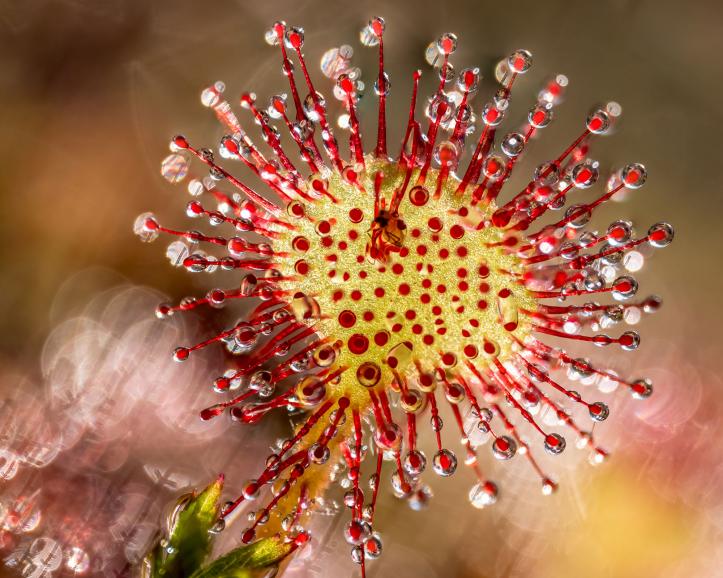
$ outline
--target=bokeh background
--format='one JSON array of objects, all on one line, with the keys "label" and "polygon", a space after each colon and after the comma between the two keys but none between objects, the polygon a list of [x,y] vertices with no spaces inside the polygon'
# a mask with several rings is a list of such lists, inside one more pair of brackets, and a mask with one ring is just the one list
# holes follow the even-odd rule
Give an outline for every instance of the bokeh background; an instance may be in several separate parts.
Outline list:
[{"label": "bokeh background", "polygon": [[[80,573],[122,575],[153,534],[162,505],[183,488],[211,478],[221,467],[240,483],[255,452],[262,457],[284,423],[266,425],[253,437],[235,427],[204,431],[184,413],[199,404],[197,389],[214,370],[212,354],[181,376],[166,364],[171,346],[191,330],[180,321],[165,331],[145,322],[159,296],[140,284],[177,298],[198,290],[202,282],[168,266],[162,247],[141,245],[130,230],[136,214],[151,209],[172,225],[186,226],[181,212],[188,195],[163,180],[158,169],[172,135],[179,131],[212,147],[221,133],[198,97],[202,88],[224,79],[229,97],[251,89],[263,99],[285,88],[276,52],[264,43],[263,32],[278,18],[306,29],[305,52],[318,76],[319,57],[327,48],[349,43],[371,86],[376,51],[358,45],[358,32],[372,15],[387,19],[386,54],[392,81],[390,143],[400,136],[406,118],[409,71],[425,65],[423,49],[442,32],[454,31],[460,39],[455,66],[479,65],[488,78],[475,104],[479,105],[493,88],[492,69],[499,58],[521,46],[534,52],[535,66],[516,88],[510,126],[516,126],[545,76],[562,71],[571,79],[567,98],[529,160],[528,169],[562,148],[579,129],[591,105],[612,99],[623,104],[623,119],[615,135],[596,144],[593,154],[606,168],[638,160],[650,170],[648,184],[623,204],[609,203],[597,218],[600,225],[622,215],[644,227],[663,219],[676,225],[676,242],[655,256],[639,277],[642,294],[654,292],[665,298],[664,310],[641,323],[642,344],[637,353],[611,357],[613,365],[655,378],[656,394],[644,407],[621,399],[599,436],[615,452],[613,461],[593,471],[572,451],[555,465],[562,487],[558,495],[545,499],[519,466],[496,468],[506,496],[496,507],[482,512],[468,507],[466,493],[473,480],[462,468],[450,481],[430,480],[436,498],[422,515],[387,495],[378,518],[385,542],[385,555],[370,567],[370,576],[585,578],[723,577],[723,451],[720,446],[723,387],[720,374],[721,318],[721,170],[723,6],[717,1],[601,0],[594,2],[399,1],[233,0],[1,0],[0,5],[0,240],[3,256],[0,262],[0,399],[16,399],[1,406],[0,440],[23,439],[22,431],[44,432],[45,446],[33,464],[13,464],[8,454],[0,455],[0,499],[7,522],[7,504],[21,496],[37,505],[25,510],[23,542],[2,534],[0,557],[45,559],[25,574],[35,576]],[[329,518],[317,532],[330,537],[287,570],[290,576],[346,576],[353,571],[337,522]],[[73,543],[89,556],[78,553],[70,564],[67,550]],[[48,541],[51,537],[66,548],[63,560]],[[66,403],[61,417],[51,407],[59,398]],[[146,434],[163,431],[152,448]],[[371,98],[362,104],[362,115],[374,108]]]}]

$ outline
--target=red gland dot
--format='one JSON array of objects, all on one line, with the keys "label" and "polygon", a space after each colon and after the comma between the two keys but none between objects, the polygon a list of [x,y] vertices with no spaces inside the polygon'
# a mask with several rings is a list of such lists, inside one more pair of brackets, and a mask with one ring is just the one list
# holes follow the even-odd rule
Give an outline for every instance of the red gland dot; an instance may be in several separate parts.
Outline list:
[{"label": "red gland dot", "polygon": [[338,320],[341,326],[345,328],[349,328],[353,326],[356,322],[356,315],[352,311],[348,310],[344,310],[338,315]]},{"label": "red gland dot", "polygon": [[[352,93],[354,89],[354,83],[350,78],[346,77],[339,80],[339,86],[342,90],[348,94]],[[354,172],[354,180],[356,180],[356,175]]]},{"label": "red gland dot", "polygon": [[349,212],[349,219],[354,223],[360,223],[363,219],[363,212],[361,209],[357,208],[352,208]]},{"label": "red gland dot", "polygon": [[331,230],[331,226],[329,222],[325,220],[322,220],[317,224],[316,229],[317,232],[322,235],[328,235],[328,234]]},{"label": "red gland dot", "polygon": [[632,289],[632,285],[629,281],[625,280],[614,285],[614,289],[619,292],[624,293],[628,292]]},{"label": "red gland dot", "polygon": [[303,260],[300,260],[295,263],[295,271],[300,275],[305,275],[307,274],[309,270],[309,266],[307,262]]},{"label": "red gland dot", "polygon": [[428,202],[429,198],[429,192],[424,187],[420,186],[416,186],[411,189],[409,195],[411,203],[415,206],[423,206]]},{"label": "red gland dot", "polygon": [[350,295],[352,300],[357,301],[361,300],[362,296],[362,295],[361,291],[357,290],[353,290]]},{"label": "red gland dot", "polygon": [[635,337],[631,334],[626,333],[622,335],[619,339],[620,346],[621,345],[625,347],[629,347],[632,346],[635,342]]},{"label": "red gland dot", "polygon": [[347,166],[347,167],[343,169],[342,174],[343,178],[348,182],[353,184],[358,182],[358,176],[351,166]]},{"label": "red gland dot", "polygon": [[385,295],[385,291],[383,288],[379,287],[377,287],[374,291],[374,293],[377,298],[381,298]]},{"label": "red gland dot", "polygon": [[245,241],[240,238],[236,237],[229,240],[228,244],[228,248],[231,253],[241,253],[247,250],[247,245]]},{"label": "red gland dot", "polygon": [[369,345],[369,341],[367,337],[358,333],[351,336],[348,341],[348,349],[354,354],[358,355],[362,354],[367,351]]},{"label": "red gland dot", "polygon": [[588,123],[588,128],[590,131],[594,131],[598,130],[602,127],[603,123],[602,119],[599,116],[594,118]]},{"label": "red gland dot", "polygon": [[297,31],[293,31],[288,34],[288,38],[289,42],[293,48],[297,49],[301,47],[303,40],[301,35]]},{"label": "red gland dot", "polygon": [[185,149],[189,148],[189,144],[187,140],[184,136],[180,135],[173,137],[173,144],[177,147],[181,149]]},{"label": "red gland dot", "polygon": [[493,355],[497,350],[496,346],[492,343],[488,341],[485,341],[483,346],[485,353],[490,354],[488,355]]},{"label": "red gland dot", "polygon": [[554,435],[550,435],[545,436],[545,441],[549,446],[556,447],[560,444],[560,440]]},{"label": "red gland dot", "polygon": [[443,224],[441,220],[437,217],[434,217],[429,219],[428,223],[428,227],[434,232],[439,232],[443,228]]},{"label": "red gland dot", "polygon": [[380,331],[375,334],[374,339],[375,344],[380,347],[384,346],[389,340],[389,333],[385,331]]},{"label": "red gland dot", "polygon": [[399,293],[404,296],[408,295],[410,292],[410,287],[408,284],[404,283],[399,286]]},{"label": "red gland dot", "polygon": [[439,42],[439,46],[440,45],[444,54],[448,55],[455,51],[456,45],[455,37],[449,34],[445,34]]},{"label": "red gland dot", "polygon": [[634,184],[638,182],[640,180],[641,174],[638,170],[634,169],[630,171],[625,175],[625,182],[628,184]]},{"label": "red gland dot", "polygon": [[374,315],[373,312],[369,311],[365,311],[363,315],[363,319],[367,322],[369,322],[373,320],[374,319]]},{"label": "red gland dot", "polygon": [[459,239],[463,237],[464,235],[464,230],[462,226],[458,225],[454,225],[450,230],[450,234],[453,239]]}]

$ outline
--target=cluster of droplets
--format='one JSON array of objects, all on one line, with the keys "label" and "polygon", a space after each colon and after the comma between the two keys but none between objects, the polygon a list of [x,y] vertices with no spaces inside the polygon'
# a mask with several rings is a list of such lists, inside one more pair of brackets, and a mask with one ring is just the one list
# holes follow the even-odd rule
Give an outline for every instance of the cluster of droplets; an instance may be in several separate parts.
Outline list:
[{"label": "cluster of droplets", "polygon": [[[225,98],[221,81],[203,90],[201,100],[228,130],[217,150],[194,148],[184,136],[175,137],[160,170],[167,181],[177,183],[189,178],[187,216],[233,232],[229,237],[165,228],[152,213],[139,215],[133,228],[143,241],[154,241],[162,232],[175,238],[165,252],[171,263],[190,272],[241,271],[238,286],[159,305],[159,318],[204,307],[219,309],[240,298],[254,307],[229,328],[195,345],[176,348],[173,359],[182,363],[195,351],[218,342],[228,351],[230,368],[213,381],[213,388],[225,400],[200,411],[204,421],[228,412],[232,420],[251,425],[279,407],[299,422],[294,436],[281,442],[258,477],[247,482],[241,496],[224,507],[218,530],[241,503],[255,500],[270,486],[272,501],[249,515],[250,526],[241,534],[244,543],[258,538],[260,527],[301,537],[306,516],[313,510],[334,513],[337,504],[322,493],[330,481],[344,488],[343,505],[352,512],[344,533],[357,563],[380,556],[382,544],[373,522],[384,460],[397,466],[390,477],[393,492],[419,510],[433,495],[421,478],[429,459],[417,445],[417,420],[428,408],[437,450],[429,461],[434,473],[445,478],[457,471],[458,456],[442,444],[441,396],[452,413],[465,451],[464,462],[477,478],[467,497],[479,509],[497,502],[499,486],[483,474],[476,450],[488,441],[495,459],[505,461],[522,454],[540,479],[543,494],[553,494],[558,484],[546,474],[512,417],[519,417],[541,436],[545,453],[559,456],[568,444],[562,435],[545,429],[549,424],[569,428],[577,437],[576,447],[591,449],[590,462],[601,463],[607,455],[564,402],[582,408],[594,425],[611,414],[605,402],[587,400],[558,381],[557,375],[608,394],[623,385],[638,400],[652,394],[652,383],[647,379],[629,380],[540,340],[542,336],[634,350],[641,340],[634,330],[608,335],[618,324],[637,325],[643,313],[656,311],[662,302],[655,295],[634,303],[638,285],[633,276],[655,248],[666,247],[675,236],[669,223],[655,223],[639,236],[630,221],[615,220],[603,232],[589,225],[596,207],[641,187],[648,178],[644,166],[634,162],[612,173],[596,200],[568,205],[568,197],[594,187],[600,180],[601,164],[588,156],[590,138],[611,132],[622,111],[615,101],[591,110],[583,131],[560,155],[537,166],[528,185],[503,204],[498,197],[524,152],[551,121],[569,83],[565,75],[555,75],[544,84],[520,129],[497,135],[510,106],[513,83],[532,67],[532,55],[520,49],[500,61],[493,72],[500,88],[475,112],[471,102],[482,81],[478,67],[456,70],[450,61],[458,39],[448,32],[429,45],[424,55],[440,83],[422,105],[428,128],[415,118],[420,71],[414,72],[409,122],[398,158],[387,153],[385,104],[391,85],[384,64],[384,19],[374,18],[361,30],[361,44],[379,49],[379,71],[373,86],[379,105],[378,139],[372,156],[363,150],[357,106],[366,89],[348,44],[326,51],[320,66],[343,110],[333,127],[329,120],[332,106],[314,86],[303,57],[304,30],[277,21],[265,36],[268,43],[279,48],[290,92],[273,95],[264,109],[253,92],[241,94],[240,104],[260,130],[264,145],[256,145]],[[431,282],[438,263],[424,256],[434,251],[442,262],[455,253],[460,262],[454,287]],[[261,195],[216,162],[216,157],[242,164],[273,193]],[[466,315],[457,351],[435,351],[433,343],[450,343],[444,314]],[[416,320],[418,304],[404,311],[392,311],[413,299],[420,286],[422,310],[432,312],[431,330]],[[361,463],[373,455],[378,463],[362,490]],[[344,160],[334,128],[347,130],[349,161]],[[362,245],[363,251],[340,272],[343,253]],[[379,284],[344,291],[355,279],[382,279]],[[208,167],[207,175],[191,175],[190,156]],[[531,232],[531,226],[550,212],[563,215]],[[295,79],[294,53],[308,92],[305,97]],[[299,154],[291,154],[278,126],[285,126]],[[200,247],[209,245],[226,253],[220,258]],[[388,330],[377,324],[380,314],[388,319]],[[407,431],[393,418],[401,410]],[[465,144],[476,132],[480,134],[474,147]],[[424,224],[410,226],[417,215],[424,215]],[[612,305],[592,300],[610,295]],[[414,350],[412,338],[428,347]],[[365,322],[370,330],[351,333]],[[469,297],[473,282],[479,295]]]}]

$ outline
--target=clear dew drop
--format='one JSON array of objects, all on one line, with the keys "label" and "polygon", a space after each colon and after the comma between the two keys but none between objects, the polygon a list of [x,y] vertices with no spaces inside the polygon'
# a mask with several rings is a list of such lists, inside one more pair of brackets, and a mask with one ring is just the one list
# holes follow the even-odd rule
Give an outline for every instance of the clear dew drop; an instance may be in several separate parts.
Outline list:
[{"label": "clear dew drop", "polygon": [[382,543],[381,538],[378,533],[374,533],[372,536],[367,539],[364,543],[364,549],[365,557],[371,559],[376,559],[381,555],[383,547]]},{"label": "clear dew drop", "polygon": [[492,449],[494,457],[500,460],[508,460],[515,456],[517,449],[517,444],[514,439],[508,436],[501,436],[496,438],[492,445]]},{"label": "clear dew drop", "polygon": [[418,450],[412,450],[407,453],[403,461],[403,466],[406,472],[412,476],[418,476],[425,470],[427,461],[424,453]]},{"label": "clear dew drop", "polygon": [[133,229],[134,233],[140,238],[142,242],[151,242],[158,238],[159,235],[158,224],[153,213],[147,212],[138,216],[134,222]]},{"label": "clear dew drop", "polygon": [[188,173],[189,169],[189,162],[185,155],[177,153],[173,153],[164,158],[161,164],[161,174],[169,183],[178,183],[184,180]]},{"label": "clear dew drop", "polygon": [[474,484],[468,494],[468,499],[471,505],[477,509],[481,509],[494,504],[497,500],[499,491],[497,486],[494,482],[486,481],[487,482]]},{"label": "clear dew drop", "polygon": [[373,31],[370,26],[365,26],[360,32],[360,43],[364,46],[370,47],[375,46],[379,44],[379,39]]},{"label": "clear dew drop", "polygon": [[566,442],[564,438],[559,434],[555,433],[551,433],[546,436],[544,444],[545,450],[549,453],[553,455],[557,455],[563,452],[566,446]]},{"label": "clear dew drop", "polygon": [[431,489],[428,485],[422,485],[409,495],[407,499],[410,508],[415,511],[420,511],[426,508],[433,497],[433,493]]},{"label": "clear dew drop", "polygon": [[189,256],[190,252],[186,243],[180,240],[176,240],[169,244],[166,250],[166,256],[173,267],[182,267],[185,259]]},{"label": "clear dew drop", "polygon": [[224,520],[222,519],[218,519],[210,529],[209,532],[212,534],[220,534],[225,528],[226,524]]},{"label": "clear dew drop", "polygon": [[610,412],[608,407],[605,403],[601,402],[596,402],[591,404],[589,408],[589,412],[591,419],[597,422],[601,422],[608,418]]},{"label": "clear dew drop", "polygon": [[456,471],[457,465],[457,459],[455,455],[452,451],[446,449],[442,449],[435,454],[432,461],[433,469],[438,475],[445,477],[451,476]]},{"label": "clear dew drop", "polygon": [[65,551],[65,566],[75,575],[83,575],[90,569],[91,561],[89,556],[86,551],[76,546],[74,546]]}]

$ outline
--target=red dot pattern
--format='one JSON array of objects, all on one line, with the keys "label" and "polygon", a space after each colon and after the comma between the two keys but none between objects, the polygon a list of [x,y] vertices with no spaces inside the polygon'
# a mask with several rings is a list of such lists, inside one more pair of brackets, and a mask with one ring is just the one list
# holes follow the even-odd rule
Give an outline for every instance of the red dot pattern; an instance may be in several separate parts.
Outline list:
[{"label": "red dot pattern", "polygon": [[[291,243],[294,253],[299,256],[321,251],[324,262],[329,263],[328,278],[353,285],[335,290],[332,295],[332,301],[349,305],[336,315],[339,328],[358,330],[347,339],[346,348],[355,355],[362,355],[370,347],[385,347],[394,342],[391,336],[405,330],[417,335],[426,346],[434,346],[436,336],[444,336],[450,331],[471,340],[481,323],[473,315],[488,310],[489,278],[491,271],[487,263],[470,263],[466,261],[470,253],[465,237],[473,230],[462,221],[446,223],[440,215],[428,219],[425,226],[414,227],[406,231],[405,242],[390,259],[380,266],[359,250],[363,244],[368,248],[371,235],[368,225],[371,220],[360,207],[352,207],[341,224],[331,217],[315,222],[313,239],[303,236],[294,237]],[[374,312],[359,308],[368,300],[388,300],[392,308],[401,298],[407,309],[389,311],[386,320],[375,320]],[[365,285],[373,272],[399,279],[397,284],[385,282],[383,286]],[[306,276],[313,270],[306,259],[296,257],[294,269],[297,275]],[[466,343],[458,353],[469,360],[479,356],[478,344]],[[439,352],[443,364],[450,367],[457,363],[455,352]],[[428,202],[423,188],[416,188],[410,201],[418,200],[420,207]],[[446,272],[452,264],[453,279],[435,277],[435,266],[443,267]],[[508,287],[497,291],[498,298],[505,299],[513,293]],[[470,302],[467,296],[461,304],[462,296],[470,292],[479,293],[479,300]],[[479,346],[486,354],[495,345],[486,343]],[[458,211],[459,217],[466,217],[470,211],[464,207]],[[354,270],[344,270],[350,261],[356,263]],[[419,307],[409,307],[408,299],[412,299]],[[429,318],[431,313],[432,323],[419,321]],[[396,287],[394,294],[389,294],[390,287]],[[345,255],[352,250],[357,254]]]}]

